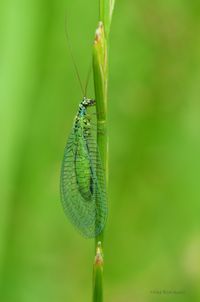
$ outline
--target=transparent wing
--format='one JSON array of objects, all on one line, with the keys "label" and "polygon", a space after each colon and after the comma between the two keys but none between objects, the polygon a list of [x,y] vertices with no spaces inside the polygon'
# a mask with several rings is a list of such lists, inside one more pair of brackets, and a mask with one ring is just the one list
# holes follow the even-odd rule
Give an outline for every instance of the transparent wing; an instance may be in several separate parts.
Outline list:
[{"label": "transparent wing", "polygon": [[[71,222],[79,231],[84,236],[90,238],[94,237],[101,233],[105,225],[107,217],[107,206],[105,180],[105,173],[103,170],[97,146],[91,134],[87,136],[83,133],[78,135],[72,130],[65,149],[61,172],[61,198],[65,214],[66,214]],[[90,178],[90,182],[88,182],[88,175]],[[85,194],[90,191],[91,194]],[[77,165],[77,161],[79,161],[79,165]]]}]

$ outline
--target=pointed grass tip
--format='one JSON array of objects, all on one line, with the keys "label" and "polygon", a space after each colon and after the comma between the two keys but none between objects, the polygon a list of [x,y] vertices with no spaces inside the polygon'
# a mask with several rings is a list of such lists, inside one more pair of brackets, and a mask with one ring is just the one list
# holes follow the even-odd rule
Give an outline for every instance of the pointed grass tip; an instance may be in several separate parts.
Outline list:
[{"label": "pointed grass tip", "polygon": [[95,259],[94,264],[97,266],[102,266],[103,264],[103,256],[101,242],[100,240],[97,244]]},{"label": "pointed grass tip", "polygon": [[97,27],[95,34],[95,38],[94,43],[96,44],[101,40],[103,31],[103,23],[101,20],[98,25],[98,29]]}]

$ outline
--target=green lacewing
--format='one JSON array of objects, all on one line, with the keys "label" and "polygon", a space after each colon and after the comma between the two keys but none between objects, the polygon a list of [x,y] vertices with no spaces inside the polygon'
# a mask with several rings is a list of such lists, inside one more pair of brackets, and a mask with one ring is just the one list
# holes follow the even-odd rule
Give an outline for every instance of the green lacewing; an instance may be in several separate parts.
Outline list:
[{"label": "green lacewing", "polygon": [[108,209],[107,208],[107,200],[105,174],[97,144],[97,133],[96,129],[91,122],[91,116],[88,112],[89,108],[95,108],[95,100],[89,99],[85,97],[90,73],[90,69],[86,81],[85,90],[83,87],[75,60],[73,54],[66,24],[65,22],[65,27],[66,35],[71,56],[79,83],[84,96],[82,101],[81,101],[69,136],[65,147],[61,170],[60,185],[61,200],[65,214],[80,233],[85,237],[91,238],[95,237],[102,232],[106,222]]},{"label": "green lacewing", "polygon": [[80,105],[70,134],[65,148],[61,171],[60,189],[61,191],[61,199],[64,211],[66,215],[72,223],[84,237],[92,238],[101,233],[105,225],[107,216],[107,205],[106,194],[105,175],[97,145],[95,136],[93,133],[91,122],[90,123],[91,117],[87,111],[89,107],[95,106],[95,100],[84,97]]}]

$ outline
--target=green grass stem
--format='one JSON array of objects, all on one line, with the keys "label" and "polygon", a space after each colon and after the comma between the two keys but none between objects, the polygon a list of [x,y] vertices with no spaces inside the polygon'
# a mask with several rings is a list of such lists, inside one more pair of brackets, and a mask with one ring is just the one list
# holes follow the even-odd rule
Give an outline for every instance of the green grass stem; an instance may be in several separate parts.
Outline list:
[{"label": "green grass stem", "polygon": [[[93,64],[94,84],[96,105],[97,117],[97,142],[106,178],[106,186],[108,189],[108,143],[107,120],[107,112],[108,78],[108,39],[114,5],[114,0],[100,0],[100,9],[99,18],[100,18],[97,30],[96,31],[93,49]],[[103,258],[104,230],[102,233],[95,238],[95,257],[93,273],[93,302],[103,302]]]}]

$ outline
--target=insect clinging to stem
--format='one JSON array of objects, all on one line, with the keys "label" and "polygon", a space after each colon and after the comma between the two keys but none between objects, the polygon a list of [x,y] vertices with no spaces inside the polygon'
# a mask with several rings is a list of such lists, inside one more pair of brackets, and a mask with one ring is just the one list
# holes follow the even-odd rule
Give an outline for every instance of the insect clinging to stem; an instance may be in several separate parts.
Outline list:
[{"label": "insect clinging to stem", "polygon": [[82,235],[89,238],[95,237],[101,233],[105,225],[107,217],[107,206],[106,189],[105,174],[102,163],[96,140],[96,129],[93,129],[91,122],[91,116],[88,112],[89,108],[95,107],[95,100],[86,97],[86,93],[89,77],[88,75],[84,90],[72,52],[71,46],[69,42],[67,28],[65,28],[70,50],[70,52],[80,86],[84,96],[80,104],[69,136],[64,151],[64,155],[62,163],[60,183],[61,200],[65,214]]}]

